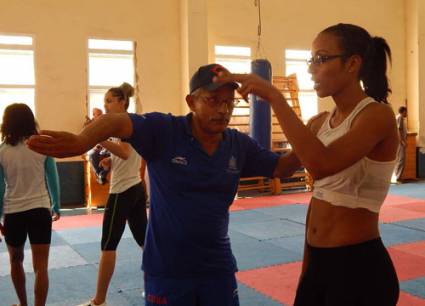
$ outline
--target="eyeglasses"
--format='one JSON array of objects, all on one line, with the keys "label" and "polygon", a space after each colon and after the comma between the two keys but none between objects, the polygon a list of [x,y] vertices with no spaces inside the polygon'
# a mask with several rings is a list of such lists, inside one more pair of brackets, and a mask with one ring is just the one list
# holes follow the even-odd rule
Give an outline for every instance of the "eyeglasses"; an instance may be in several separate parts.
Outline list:
[{"label": "eyeglasses", "polygon": [[333,55],[320,55],[318,54],[314,56],[307,60],[307,64],[310,65],[314,64],[316,65],[320,65],[330,60],[337,58],[342,58],[346,56],[345,54]]},{"label": "eyeglasses", "polygon": [[214,96],[200,96],[199,98],[206,104],[210,107],[215,108],[220,108],[224,104],[228,107],[226,108],[232,109],[238,105],[240,100],[238,99],[240,98],[233,98],[219,99],[218,97]]}]

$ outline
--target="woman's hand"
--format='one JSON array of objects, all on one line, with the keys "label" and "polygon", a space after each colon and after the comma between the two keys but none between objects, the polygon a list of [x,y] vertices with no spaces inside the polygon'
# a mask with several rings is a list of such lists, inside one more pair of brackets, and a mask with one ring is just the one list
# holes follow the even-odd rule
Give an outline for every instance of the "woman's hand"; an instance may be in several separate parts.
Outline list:
[{"label": "woman's hand", "polygon": [[279,90],[275,87],[268,81],[255,74],[233,74],[226,71],[222,71],[214,78],[214,82],[224,83],[235,82],[242,84],[237,90],[242,97],[247,100],[249,94],[253,94],[260,97],[269,102],[273,102],[277,99],[282,99],[283,97]]},{"label": "woman's hand", "polygon": [[105,170],[107,171],[110,170],[111,166],[111,159],[112,158],[108,157],[103,159],[99,162],[99,166]]},{"label": "woman's hand", "polygon": [[53,212],[52,215],[52,221],[54,222],[59,220],[61,216],[60,213]]},{"label": "woman's hand", "polygon": [[83,123],[83,127],[85,127],[89,125],[92,121],[94,119],[90,119],[86,114],[85,118],[85,122]]}]

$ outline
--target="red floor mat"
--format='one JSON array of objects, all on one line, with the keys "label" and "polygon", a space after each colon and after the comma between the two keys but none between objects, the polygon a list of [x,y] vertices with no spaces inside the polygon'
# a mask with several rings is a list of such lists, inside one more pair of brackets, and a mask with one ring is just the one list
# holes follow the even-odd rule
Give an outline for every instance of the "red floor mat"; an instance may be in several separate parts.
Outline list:
[{"label": "red floor mat", "polygon": [[404,196],[394,195],[388,194],[384,202],[384,205],[397,205],[415,202],[419,202],[424,200],[408,197]]},{"label": "red floor mat", "polygon": [[285,205],[290,205],[300,203],[308,203],[311,197],[311,193],[301,193],[297,194],[279,195],[262,197],[248,198],[239,199],[235,200],[231,206],[231,211],[238,210],[246,210],[251,209],[271,207]]},{"label": "red floor mat", "polygon": [[399,303],[398,301],[397,306],[425,306],[425,300],[418,297],[416,297],[405,292],[400,292]]},{"label": "red floor mat", "polygon": [[409,220],[421,218],[425,218],[425,210],[422,212],[409,209],[409,203],[406,204],[394,206],[383,206],[380,212],[379,221],[381,222],[388,223]]},{"label": "red floor mat", "polygon": [[237,274],[237,278],[240,282],[273,299],[281,303],[288,305],[292,305],[295,297],[296,288],[301,269],[301,262],[297,262],[295,263],[285,264],[252,270],[239,272]]},{"label": "red floor mat", "polygon": [[415,202],[411,202],[398,205],[397,204],[397,208],[401,208],[413,211],[420,212],[424,212],[425,214],[425,201],[421,200],[423,201]]},{"label": "red floor mat", "polygon": [[396,248],[390,247],[388,249],[395,266],[399,280],[400,281],[404,281],[413,279],[423,277],[425,276],[425,257],[416,255],[402,251]]},{"label": "red floor mat", "polygon": [[417,256],[425,257],[425,241],[417,241],[417,242],[395,245],[391,246],[391,249],[393,249]]},{"label": "red floor mat", "polygon": [[88,215],[68,216],[62,217],[57,221],[53,223],[53,229],[56,230],[60,230],[74,228],[95,227],[102,226],[103,214],[90,214],[92,215]]},{"label": "red floor mat", "polygon": [[[295,295],[299,274],[301,270],[301,262],[273,266],[265,268],[261,268],[237,273],[237,277],[238,281],[271,298],[280,303],[288,305],[292,305]],[[405,280],[415,274],[414,278],[425,275],[423,268],[416,272],[411,271],[419,266],[425,267],[422,260],[416,264],[408,264],[405,260],[414,260],[414,258],[400,254],[395,254],[397,251],[391,250],[392,257],[395,257],[395,262],[400,280]],[[409,294],[405,292],[401,292],[399,301],[397,306],[425,306],[425,300]],[[402,267],[407,264],[406,268]]]}]

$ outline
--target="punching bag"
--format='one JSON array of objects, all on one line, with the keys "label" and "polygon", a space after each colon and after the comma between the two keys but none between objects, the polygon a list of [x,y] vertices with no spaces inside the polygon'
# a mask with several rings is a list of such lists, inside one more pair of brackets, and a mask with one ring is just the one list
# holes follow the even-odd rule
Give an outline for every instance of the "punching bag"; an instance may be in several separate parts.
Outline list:
[{"label": "punching bag", "polygon": [[[270,150],[271,148],[271,111],[269,103],[252,94],[250,104],[250,136],[254,139],[263,147]],[[271,81],[272,73],[271,65],[269,61],[264,59],[258,59],[251,62],[251,72],[256,74],[266,80],[270,82]]]}]

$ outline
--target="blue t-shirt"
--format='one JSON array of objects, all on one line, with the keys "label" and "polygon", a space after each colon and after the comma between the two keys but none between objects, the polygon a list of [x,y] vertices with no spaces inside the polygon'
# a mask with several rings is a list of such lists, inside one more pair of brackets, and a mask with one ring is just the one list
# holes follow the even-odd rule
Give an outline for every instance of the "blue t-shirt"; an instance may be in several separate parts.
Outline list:
[{"label": "blue t-shirt", "polygon": [[127,140],[146,161],[150,180],[150,213],[143,257],[143,270],[151,276],[168,277],[190,277],[220,275],[233,273],[237,270],[235,258],[232,253],[228,233],[229,207],[235,198],[240,176],[272,176],[278,160],[278,155],[259,146],[253,139],[233,129],[226,129],[223,135],[223,139],[212,156],[207,154],[191,132],[191,114],[177,117],[160,113],[149,113],[142,115],[130,114],[133,126],[133,135]]}]

